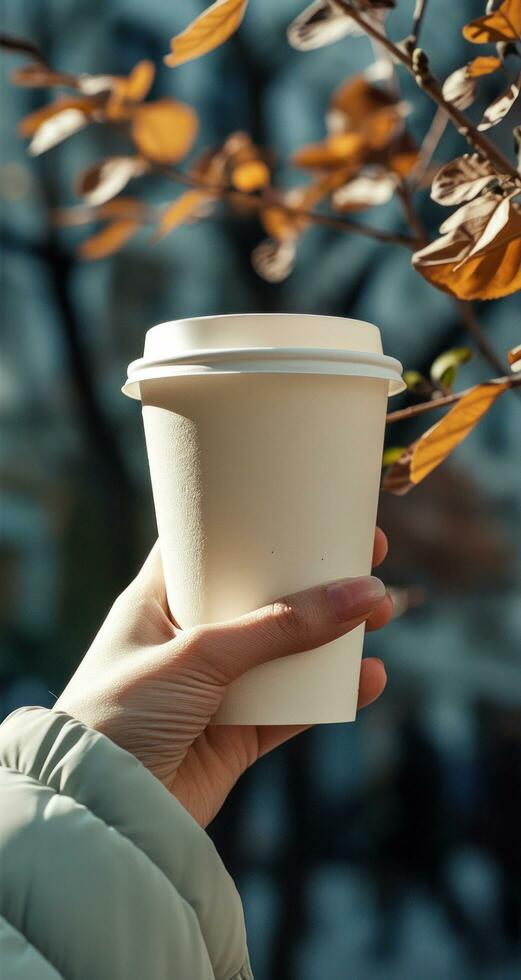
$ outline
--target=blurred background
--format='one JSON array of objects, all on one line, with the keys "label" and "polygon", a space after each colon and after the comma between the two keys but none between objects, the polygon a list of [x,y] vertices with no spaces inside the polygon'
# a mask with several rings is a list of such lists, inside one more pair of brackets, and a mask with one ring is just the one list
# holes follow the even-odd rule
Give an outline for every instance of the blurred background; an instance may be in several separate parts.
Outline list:
[{"label": "blurred background", "polygon": [[[519,586],[521,561],[520,398],[508,393],[446,465],[406,498],[382,497],[380,519],[392,546],[381,575],[393,587],[422,589],[425,601],[366,642],[366,652],[385,658],[389,679],[386,695],[353,725],[319,726],[259,762],[241,781],[209,829],[242,894],[256,980],[472,980],[513,980],[521,971],[521,607]],[[73,176],[121,144],[103,127],[91,127],[39,159],[30,160],[14,132],[18,118],[48,100],[49,92],[11,88],[8,71],[23,61],[1,57],[2,290],[0,575],[1,579],[0,713],[4,716],[22,704],[51,705],[86,650],[117,593],[128,583],[154,540],[155,528],[139,407],[119,393],[128,362],[139,355],[147,326],[183,316],[246,311],[299,311],[359,317],[380,324],[385,348],[411,368],[427,371],[435,354],[466,339],[452,301],[415,274],[400,249],[318,228],[304,235],[294,275],[280,286],[264,283],[252,271],[248,255],[263,235],[255,222],[224,216],[178,230],[157,246],[140,237],[112,259],[91,264],[78,261],[74,247],[85,231],[56,231],[49,221],[50,208],[74,203]],[[324,136],[323,117],[330,91],[372,59],[368,40],[353,38],[304,55],[287,46],[284,29],[304,5],[294,0],[252,0],[241,31],[219,51],[173,71],[161,65],[170,38],[201,10],[203,3],[129,0],[3,0],[2,30],[35,40],[53,64],[64,70],[126,74],[140,58],[152,58],[159,68],[152,96],[173,95],[196,107],[202,121],[198,149],[242,128],[285,160],[298,145]],[[422,37],[437,76],[444,77],[474,54],[461,37],[461,25],[484,9],[478,0],[433,0]],[[498,354],[520,342],[518,296],[476,309]],[[420,140],[432,119],[432,106],[405,79],[404,90],[415,102],[410,128]],[[387,23],[395,38],[410,29],[413,1],[401,0]],[[366,219],[386,229],[404,231],[401,214],[391,202]],[[407,444],[427,426],[409,421],[389,431],[389,443]],[[461,377],[463,387],[490,376],[489,366],[476,356]],[[457,134],[447,133],[436,158],[448,160],[464,148]],[[434,233],[441,214],[425,192],[421,216]],[[150,179],[143,194],[156,204],[167,200],[170,188]]]}]

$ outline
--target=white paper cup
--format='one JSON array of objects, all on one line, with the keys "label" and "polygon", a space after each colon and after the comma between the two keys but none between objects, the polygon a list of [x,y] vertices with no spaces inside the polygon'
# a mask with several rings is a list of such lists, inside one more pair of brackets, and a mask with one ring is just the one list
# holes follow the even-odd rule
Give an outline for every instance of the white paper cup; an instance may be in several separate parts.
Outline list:
[{"label": "white paper cup", "polygon": [[[231,619],[295,591],[335,579],[370,574],[388,395],[404,389],[399,361],[383,355],[378,328],[361,321],[301,314],[249,314],[200,318],[161,324],[147,332],[144,357],[130,365],[124,393],[142,400],[144,425],[168,600],[174,618],[182,628]],[[270,662],[251,669],[230,685],[213,723],[232,724],[305,724],[350,721],[355,719],[364,626],[320,648]]]}]

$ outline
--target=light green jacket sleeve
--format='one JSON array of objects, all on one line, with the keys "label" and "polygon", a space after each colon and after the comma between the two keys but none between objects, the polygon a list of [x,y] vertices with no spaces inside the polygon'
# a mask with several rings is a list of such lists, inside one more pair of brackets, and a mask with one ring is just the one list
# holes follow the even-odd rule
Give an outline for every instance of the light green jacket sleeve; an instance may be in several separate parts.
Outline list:
[{"label": "light green jacket sleeve", "polygon": [[64,713],[40,708],[23,708],[10,715],[0,727],[0,977],[7,980],[252,980],[247,951],[243,912],[239,895],[210,838],[162,784],[129,753]]}]

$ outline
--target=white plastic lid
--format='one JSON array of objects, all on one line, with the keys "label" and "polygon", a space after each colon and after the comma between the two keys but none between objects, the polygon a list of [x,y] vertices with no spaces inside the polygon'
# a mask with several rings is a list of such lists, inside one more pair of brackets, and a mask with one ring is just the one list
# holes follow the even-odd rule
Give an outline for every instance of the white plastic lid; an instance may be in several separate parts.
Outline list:
[{"label": "white plastic lid", "polygon": [[316,373],[371,377],[389,380],[389,396],[403,391],[402,366],[396,359],[383,354],[380,333],[375,325],[359,320],[310,314],[271,314],[259,313],[210,316],[165,322],[148,330],[145,340],[144,355],[129,365],[127,381],[122,390],[129,397],[140,399],[140,381],[196,374],[221,373]]}]

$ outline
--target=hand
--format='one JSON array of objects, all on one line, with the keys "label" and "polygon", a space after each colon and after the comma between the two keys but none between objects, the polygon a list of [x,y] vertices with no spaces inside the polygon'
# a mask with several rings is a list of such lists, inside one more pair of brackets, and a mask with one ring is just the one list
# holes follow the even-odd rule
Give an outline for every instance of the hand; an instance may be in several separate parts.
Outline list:
[{"label": "hand", "polygon": [[[250,667],[275,658],[315,648],[348,632],[366,620],[368,630],[380,628],[390,620],[393,606],[380,581],[374,578],[346,579],[329,593],[324,584],[292,595],[231,621],[182,630],[172,621],[167,602],[160,554],[157,543],[136,578],[116,600],[98,635],[55,706],[97,730],[134,755],[170,790],[203,827],[212,820],[240,775],[259,758],[310,725],[224,726],[208,724],[222,700],[227,685]],[[358,707],[363,707],[379,697],[387,681],[382,661],[369,657],[362,662]],[[385,535],[377,528],[373,560],[377,566],[388,552]]]}]

